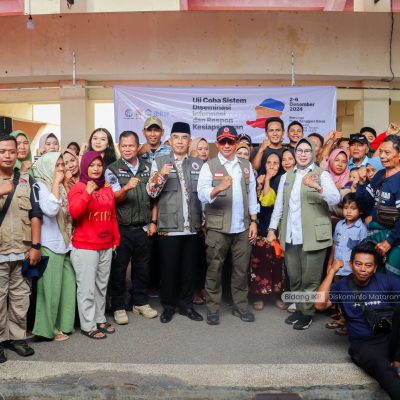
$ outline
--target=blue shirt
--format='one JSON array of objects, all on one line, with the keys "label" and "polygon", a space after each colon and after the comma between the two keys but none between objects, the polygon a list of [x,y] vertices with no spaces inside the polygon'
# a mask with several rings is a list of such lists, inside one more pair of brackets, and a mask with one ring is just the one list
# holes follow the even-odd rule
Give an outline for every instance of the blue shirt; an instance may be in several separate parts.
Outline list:
[{"label": "blue shirt", "polygon": [[351,171],[351,169],[355,168],[356,167],[366,167],[369,161],[369,160],[368,156],[365,156],[365,157],[361,163],[362,164],[356,165],[354,163],[353,158],[350,159],[348,165],[348,170]]},{"label": "blue shirt", "polygon": [[160,146],[155,150],[150,150],[149,152],[142,154],[140,158],[149,162],[150,163],[152,163],[156,157],[167,155],[171,153],[171,147],[165,144],[160,144]]},{"label": "blue shirt", "polygon": [[346,276],[352,273],[349,265],[351,253],[352,249],[361,241],[367,237],[367,229],[366,225],[362,221],[360,217],[359,219],[349,226],[344,219],[337,223],[333,237],[335,245],[334,254],[334,259],[340,260],[344,262],[344,266],[337,272],[337,275],[342,276]]},{"label": "blue shirt", "polygon": [[[345,315],[349,334],[349,341],[352,343],[373,336],[374,334],[365,317],[360,303],[356,301],[354,291],[350,285],[348,280],[352,279],[352,275],[350,275],[332,284],[329,296],[330,301],[334,304],[340,304]],[[380,273],[375,273],[366,286],[359,287],[360,294],[362,294],[366,308],[380,308],[390,306],[390,296],[394,302],[400,301],[400,278]]]}]

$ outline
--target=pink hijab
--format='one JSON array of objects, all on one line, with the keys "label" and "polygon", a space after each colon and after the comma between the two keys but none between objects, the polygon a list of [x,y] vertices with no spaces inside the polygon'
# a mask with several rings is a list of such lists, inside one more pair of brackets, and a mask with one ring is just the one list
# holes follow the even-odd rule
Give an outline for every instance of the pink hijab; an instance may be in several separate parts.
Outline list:
[{"label": "pink hijab", "polygon": [[344,149],[336,149],[334,150],[333,150],[328,159],[328,171],[332,177],[336,185],[338,183],[340,184],[339,188],[343,188],[349,181],[349,172],[347,168],[346,169],[342,174],[336,174],[333,170],[332,166],[335,159],[338,155],[338,154],[342,153],[346,155],[347,160],[348,162],[348,156]]}]

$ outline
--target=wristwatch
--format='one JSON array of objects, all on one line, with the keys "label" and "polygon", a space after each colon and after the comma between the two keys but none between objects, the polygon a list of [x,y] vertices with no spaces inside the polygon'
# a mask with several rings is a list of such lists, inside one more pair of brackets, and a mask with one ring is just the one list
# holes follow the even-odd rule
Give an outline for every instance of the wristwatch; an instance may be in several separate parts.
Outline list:
[{"label": "wristwatch", "polygon": [[257,218],[255,219],[250,219],[251,224],[253,222],[257,224],[259,223],[259,219]]},{"label": "wristwatch", "polygon": [[41,243],[35,243],[37,244],[32,243],[31,246],[31,248],[38,250],[42,249],[41,248]]},{"label": "wristwatch", "polygon": [[159,221],[155,220],[152,220],[151,219],[150,224],[153,224],[157,226],[157,222]]}]

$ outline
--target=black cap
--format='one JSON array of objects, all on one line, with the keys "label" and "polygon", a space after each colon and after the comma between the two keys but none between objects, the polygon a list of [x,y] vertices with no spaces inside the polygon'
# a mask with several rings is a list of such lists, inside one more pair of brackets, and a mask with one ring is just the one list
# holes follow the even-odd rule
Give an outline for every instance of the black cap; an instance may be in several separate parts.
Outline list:
[{"label": "black cap", "polygon": [[223,126],[218,129],[216,137],[217,141],[219,141],[225,138],[227,138],[235,141],[238,139],[238,135],[236,129],[232,126],[231,126],[225,125],[227,126]]},{"label": "black cap", "polygon": [[355,133],[350,135],[349,145],[351,145],[356,142],[358,142],[362,144],[363,145],[367,145],[368,143],[368,141],[365,136],[359,133]]},{"label": "black cap", "polygon": [[171,135],[174,133],[185,133],[191,135],[191,131],[190,126],[188,123],[184,122],[175,122],[172,127],[171,130]]},{"label": "black cap", "polygon": [[238,139],[236,139],[240,142],[241,141],[247,141],[251,146],[252,142],[251,138],[248,134],[244,133],[242,133],[238,135]]},{"label": "black cap", "polygon": [[363,134],[365,132],[369,132],[373,134],[375,138],[377,135],[376,130],[370,127],[364,127],[360,129],[360,134]]}]

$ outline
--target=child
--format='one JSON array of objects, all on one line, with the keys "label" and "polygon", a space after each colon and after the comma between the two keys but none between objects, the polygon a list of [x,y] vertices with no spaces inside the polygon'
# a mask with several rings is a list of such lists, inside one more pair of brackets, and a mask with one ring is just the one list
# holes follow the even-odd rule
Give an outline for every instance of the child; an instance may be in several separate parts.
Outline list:
[{"label": "child", "polygon": [[349,184],[352,193],[355,193],[357,189],[357,185],[359,180],[359,176],[358,173],[359,167],[355,167],[351,169],[349,173]]},{"label": "child", "polygon": [[[355,246],[367,237],[367,228],[360,217],[361,212],[355,198],[355,193],[348,193],[342,199],[344,219],[338,222],[336,225],[333,237],[333,243],[328,263],[328,268],[334,261],[339,262],[343,265],[336,274],[336,278],[339,279],[352,273],[349,263],[352,249]],[[326,325],[327,328],[332,329],[337,329],[336,334],[343,335],[346,331],[344,318],[337,321],[334,321]]]}]

